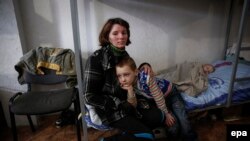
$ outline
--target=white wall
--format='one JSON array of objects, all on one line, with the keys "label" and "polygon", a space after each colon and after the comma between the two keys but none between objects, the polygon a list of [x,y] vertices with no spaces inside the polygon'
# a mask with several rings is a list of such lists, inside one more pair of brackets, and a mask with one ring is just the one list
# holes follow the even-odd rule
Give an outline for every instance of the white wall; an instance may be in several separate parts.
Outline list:
[{"label": "white wall", "polygon": [[19,89],[19,87],[14,85],[18,83],[16,81],[17,75],[14,69],[14,67],[15,63],[20,59],[18,58],[22,56],[22,51],[17,25],[15,18],[14,10],[12,2],[8,0],[0,0],[0,16],[0,58],[1,62],[0,73],[0,88],[2,87],[10,89]]},{"label": "white wall", "polygon": [[70,5],[69,0],[23,0],[19,1],[19,5],[20,9],[22,22],[23,26],[23,30],[25,34],[26,49],[29,50],[41,46],[55,47],[66,48],[74,49],[73,43],[72,26],[71,22]]},{"label": "white wall", "polygon": [[[9,98],[16,92],[20,90],[24,90],[26,88],[21,86],[20,86],[17,81],[17,74],[15,70],[14,71],[14,66],[22,55],[22,51],[20,39],[15,16],[13,4],[11,0],[0,0],[0,58],[1,62],[0,73],[0,99],[8,125],[10,125],[9,119],[8,102]],[[19,122],[17,122],[18,125],[22,123],[26,124],[27,123],[25,119],[23,118],[18,117]]]},{"label": "white wall", "polygon": [[208,0],[188,0],[190,1],[180,0],[171,1],[169,0],[121,0],[85,0],[83,4],[88,8],[79,12],[81,17],[85,16],[88,21],[82,19],[85,24],[86,31],[82,30],[84,37],[84,32],[87,32],[86,36],[81,39],[87,39],[87,46],[83,47],[84,52],[92,52],[98,48],[98,35],[103,25],[107,19],[115,17],[120,17],[128,21],[131,27],[131,39],[132,43],[127,49],[130,54],[136,61],[139,64],[145,61],[151,63],[156,71],[169,67],[177,63],[180,63],[186,60],[191,61],[197,61],[210,63],[215,60],[222,58],[222,52],[223,52],[226,16],[225,17],[227,5],[223,0],[214,1]]}]

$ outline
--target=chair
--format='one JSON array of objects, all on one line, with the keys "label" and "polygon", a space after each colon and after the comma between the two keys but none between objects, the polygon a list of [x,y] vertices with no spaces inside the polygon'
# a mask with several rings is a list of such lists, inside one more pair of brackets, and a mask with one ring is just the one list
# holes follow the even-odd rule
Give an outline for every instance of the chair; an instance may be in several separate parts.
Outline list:
[{"label": "chair", "polygon": [[[78,113],[80,113],[80,109],[79,102],[78,92],[77,88],[73,87],[69,88],[63,87],[59,87],[58,84],[65,84],[67,80],[68,76],[66,75],[56,75],[56,72],[54,70],[48,69],[43,68],[45,75],[35,75],[24,71],[23,75],[24,81],[28,86],[28,91],[23,93],[21,92],[16,93],[13,97],[10,98],[9,103],[9,111],[11,120],[11,124],[13,136],[13,140],[16,141],[18,140],[17,130],[16,126],[15,115],[27,115],[28,120],[32,131],[35,132],[35,129],[30,115],[41,115],[53,113],[68,110],[72,103],[74,104],[75,121],[77,136],[78,141],[82,140],[81,139],[80,126],[80,122],[77,118]],[[45,90],[40,90],[34,89],[34,87],[41,89],[45,86]]]}]

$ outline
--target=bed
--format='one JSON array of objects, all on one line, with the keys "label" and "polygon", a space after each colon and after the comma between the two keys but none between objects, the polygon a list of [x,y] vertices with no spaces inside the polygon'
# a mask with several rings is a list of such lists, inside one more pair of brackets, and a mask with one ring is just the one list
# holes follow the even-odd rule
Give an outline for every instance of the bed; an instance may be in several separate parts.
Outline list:
[{"label": "bed", "polygon": [[[248,10],[249,0],[244,0],[244,3],[242,7],[242,15],[240,19],[239,27],[232,28],[231,24],[233,20],[233,5],[240,4],[230,0],[229,3],[228,17],[226,25],[226,31],[224,49],[224,55],[223,59],[226,59],[226,51],[229,45],[229,38],[231,29],[238,28],[238,35],[235,41],[237,41],[235,55],[235,59],[233,59],[234,65],[221,66],[213,73],[209,75],[209,88],[197,97],[190,97],[183,93],[181,94],[185,100],[186,108],[189,111],[205,110],[206,109],[220,107],[227,107],[231,106],[231,102],[226,101],[232,101],[232,105],[235,104],[240,104],[245,102],[250,101],[250,67],[246,65],[239,63],[238,65],[238,58],[241,50],[242,51],[250,50],[250,47],[245,48],[241,48],[241,44],[242,40],[243,32],[245,28],[246,18],[249,13]],[[74,4],[71,4],[73,29],[74,36],[77,40],[74,40],[75,48],[76,55],[78,55],[76,61],[79,66],[82,66],[81,58],[80,40],[78,24],[77,11],[75,7],[77,7],[77,3],[74,1],[70,1]],[[88,124],[83,124],[83,129],[84,135],[84,140],[88,140],[87,137],[87,129],[86,125],[101,130],[105,130],[109,128],[100,125],[96,125],[91,123],[89,114],[83,116],[83,123],[85,120]],[[246,73],[248,81],[235,81],[235,76],[240,77],[245,75]],[[82,72],[81,67],[78,67],[77,72],[78,78],[82,78]],[[88,14],[90,13],[89,8],[86,8],[85,12],[85,17],[89,18]],[[80,94],[81,105],[85,104],[85,102]],[[81,108],[82,113],[85,115],[85,107],[83,106]],[[215,65],[225,62],[223,61],[218,61],[213,64]],[[79,85],[83,84],[82,79],[78,79]],[[84,1],[84,5],[88,5],[90,1]],[[82,87],[79,87],[79,93],[83,92]],[[236,73],[236,68],[239,68],[237,72]],[[89,24],[86,24],[87,29]],[[233,88],[232,86],[236,86]]]},{"label": "bed", "polygon": [[[208,80],[209,84],[207,90],[206,90],[196,97],[193,97],[188,95],[184,93],[181,93],[185,103],[187,112],[188,111],[198,111],[207,109],[212,108],[221,107],[225,107],[228,96],[229,89],[230,83],[230,77],[232,72],[233,64],[231,61],[224,60],[218,61],[217,61],[213,63],[214,67],[216,68],[214,72],[210,74],[209,73]],[[232,98],[232,103],[230,104],[239,104],[243,102],[250,101],[250,80],[247,81],[235,82],[234,87]],[[244,63],[239,63],[236,75],[237,78],[248,77],[250,77],[250,65],[242,64]],[[160,77],[167,79],[164,74],[161,74]]]},{"label": "bed", "polygon": [[[215,71],[212,73],[208,75],[208,81],[209,83],[208,88],[196,97],[193,97],[188,95],[184,93],[180,93],[183,98],[185,105],[186,110],[189,112],[200,111],[215,108],[221,107],[225,107],[227,101],[230,83],[230,78],[232,71],[233,66],[233,62],[225,60],[221,60],[213,63],[214,68],[215,66]],[[234,87],[234,89],[232,97],[232,103],[230,104],[240,104],[246,102],[250,102],[250,80],[247,81],[235,82]],[[93,112],[91,108],[87,108],[91,111],[88,111],[85,117],[85,121],[86,121],[88,127],[92,127],[99,130],[110,130],[111,128],[101,124],[96,114],[92,113]],[[250,66],[245,63],[239,63],[236,75],[237,78],[248,77],[250,77]],[[169,75],[167,71],[163,71],[156,77],[160,77],[166,79]],[[95,114],[91,116],[96,118],[91,120],[90,115],[91,114]]]}]

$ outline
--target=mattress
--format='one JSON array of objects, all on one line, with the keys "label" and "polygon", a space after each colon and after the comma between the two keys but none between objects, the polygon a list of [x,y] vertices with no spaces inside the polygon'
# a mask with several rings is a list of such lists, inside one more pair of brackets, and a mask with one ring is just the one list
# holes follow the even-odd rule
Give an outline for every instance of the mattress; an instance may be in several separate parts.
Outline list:
[{"label": "mattress", "polygon": [[[212,64],[215,66],[215,70],[213,73],[209,74],[208,79],[209,82],[208,89],[206,90],[196,97],[189,96],[185,93],[181,93],[182,96],[185,102],[187,112],[188,111],[190,111],[198,109],[202,109],[207,108],[211,106],[220,106],[226,104],[229,89],[231,73],[232,73],[233,63],[229,61],[225,61],[220,60],[222,61],[216,61],[216,62]],[[234,85],[233,93],[232,98],[232,103],[237,104],[235,103],[239,103],[250,100],[250,80],[246,80],[248,81],[235,82]],[[236,78],[249,77],[250,77],[250,66],[245,64],[238,64],[238,66],[236,74]]]}]

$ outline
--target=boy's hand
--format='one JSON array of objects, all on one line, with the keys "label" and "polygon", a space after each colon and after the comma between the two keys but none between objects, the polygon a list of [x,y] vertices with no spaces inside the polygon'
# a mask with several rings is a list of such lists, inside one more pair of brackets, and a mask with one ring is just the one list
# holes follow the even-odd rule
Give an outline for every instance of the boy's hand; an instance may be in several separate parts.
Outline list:
[{"label": "boy's hand", "polygon": [[173,126],[175,123],[175,119],[171,113],[167,112],[165,115],[166,117],[165,124],[169,127]]},{"label": "boy's hand", "polygon": [[133,86],[130,84],[120,84],[121,88],[128,91],[133,91]]},{"label": "boy's hand", "polygon": [[127,90],[128,94],[127,92],[128,96],[129,97],[133,97],[134,95],[133,85],[131,84],[121,84],[121,88],[125,90]]},{"label": "boy's hand", "polygon": [[145,64],[141,66],[140,69],[140,70],[144,70],[144,72],[145,72],[151,76],[151,77],[155,75],[155,74],[152,68],[150,68],[152,67],[147,64]]}]

